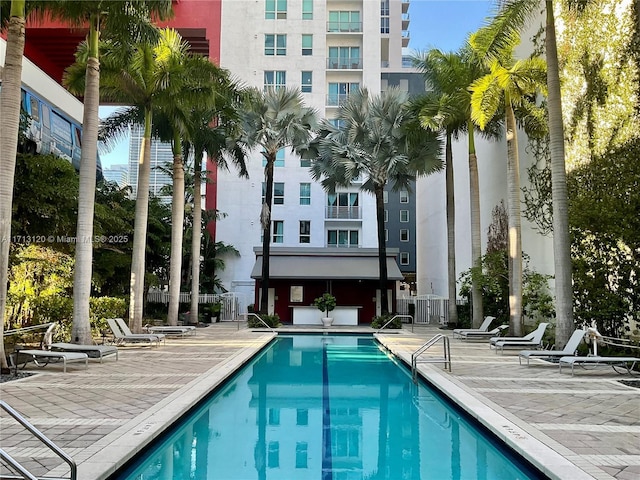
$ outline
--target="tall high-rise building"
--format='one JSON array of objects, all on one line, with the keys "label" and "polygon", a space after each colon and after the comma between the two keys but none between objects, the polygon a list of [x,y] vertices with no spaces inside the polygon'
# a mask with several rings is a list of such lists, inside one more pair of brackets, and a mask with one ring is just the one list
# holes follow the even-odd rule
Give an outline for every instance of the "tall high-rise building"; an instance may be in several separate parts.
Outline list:
[{"label": "tall high-rise building", "polygon": [[[172,198],[163,193],[162,188],[172,184],[172,179],[169,173],[172,167],[173,155],[170,144],[156,140],[152,140],[151,145],[151,153],[149,190],[152,195],[162,198],[163,201],[170,202]],[[129,157],[129,179],[132,190],[132,196],[135,197],[137,191],[139,158],[143,137],[143,126],[135,125],[130,130]]]},{"label": "tall high-rise building", "polygon": [[[361,87],[366,87],[373,93],[380,93],[382,73],[402,70],[402,48],[408,46],[408,0],[361,0],[357,1],[307,0],[288,2],[281,0],[262,0],[255,2],[223,2],[220,64],[243,82],[254,87],[298,87],[302,92],[306,105],[315,109],[322,118],[335,119],[341,103],[350,93]],[[377,248],[375,204],[373,195],[360,191],[361,184],[356,182],[334,194],[328,194],[309,175],[309,164],[289,151],[281,151],[275,166],[272,218],[272,245],[286,247],[353,248]],[[226,269],[217,273],[229,289],[253,294],[254,284],[249,275],[255,262],[254,247],[261,244],[260,216],[264,178],[262,154],[257,152],[249,161],[249,180],[238,178],[236,172],[218,172],[216,187],[217,193],[217,208],[228,216],[217,223],[216,240],[233,245],[240,253],[240,257],[225,257]]]}]

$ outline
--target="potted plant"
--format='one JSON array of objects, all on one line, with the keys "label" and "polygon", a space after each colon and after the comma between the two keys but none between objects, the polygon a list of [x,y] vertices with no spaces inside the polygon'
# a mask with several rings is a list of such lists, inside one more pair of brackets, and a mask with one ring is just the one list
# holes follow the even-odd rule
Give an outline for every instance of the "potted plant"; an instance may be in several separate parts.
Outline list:
[{"label": "potted plant", "polygon": [[317,307],[321,311],[325,313],[325,315],[322,319],[323,326],[327,327],[332,324],[333,318],[329,317],[329,312],[335,309],[336,305],[336,299],[332,294],[328,293],[324,293],[321,297],[317,297],[312,304]]}]

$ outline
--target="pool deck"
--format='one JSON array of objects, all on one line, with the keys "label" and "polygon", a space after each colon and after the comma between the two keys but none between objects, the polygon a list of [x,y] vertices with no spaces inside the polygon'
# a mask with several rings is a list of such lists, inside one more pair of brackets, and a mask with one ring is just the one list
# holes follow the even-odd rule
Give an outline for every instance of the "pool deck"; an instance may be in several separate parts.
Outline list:
[{"label": "pool deck", "polygon": [[[120,348],[119,359],[90,360],[88,369],[77,363],[68,365],[66,374],[58,364],[39,368],[32,365],[25,370],[39,373],[30,377],[0,384],[1,397],[76,461],[79,480],[104,480],[187,409],[247,361],[274,336],[270,331],[250,331],[241,323],[222,322],[198,329],[197,336],[169,339],[158,347],[128,346]],[[487,342],[467,342],[451,339],[452,373],[445,371],[440,364],[420,364],[421,374],[552,478],[572,480],[585,479],[640,479],[640,389],[624,385],[618,381],[629,377],[616,374],[610,367],[586,370],[578,368],[572,377],[569,368],[560,373],[557,366],[533,359],[530,366],[518,365],[517,350],[508,350],[502,355],[490,350]],[[69,478],[69,467],[5,413],[0,410],[0,446],[34,474]],[[377,337],[389,350],[408,362],[412,352],[435,334],[452,332],[434,327],[414,327],[394,333],[382,333]],[[330,327],[329,332],[358,331],[372,333],[371,328]],[[432,352],[437,357],[442,342]]]}]

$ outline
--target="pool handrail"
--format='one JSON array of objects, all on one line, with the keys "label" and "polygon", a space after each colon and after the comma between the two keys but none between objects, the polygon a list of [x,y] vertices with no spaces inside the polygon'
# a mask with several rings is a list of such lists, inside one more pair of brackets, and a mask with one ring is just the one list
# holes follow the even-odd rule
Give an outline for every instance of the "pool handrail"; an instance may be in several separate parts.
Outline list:
[{"label": "pool handrail", "polygon": [[388,326],[391,322],[397,318],[410,318],[411,320],[412,330],[413,332],[413,324],[414,324],[413,320],[413,316],[409,315],[398,314],[396,315],[395,315],[376,331],[376,333],[378,333]]},{"label": "pool handrail", "polygon": [[443,340],[443,357],[435,357],[424,360],[422,360],[422,363],[444,363],[445,369],[451,372],[451,359],[449,337],[442,334],[437,334],[416,350],[413,353],[411,357],[411,364],[412,378],[415,384],[417,381],[417,365],[419,356],[421,355],[440,340]]},{"label": "pool handrail", "polygon": [[250,311],[247,315],[247,320],[250,315],[254,316],[264,325],[270,330],[273,331],[275,331],[275,329],[266,323],[260,316],[255,313],[251,312]]},{"label": "pool handrail", "polygon": [[[77,480],[77,466],[74,460],[59,447],[22,416],[19,412],[12,408],[9,404],[2,400],[0,400],[0,407],[4,410],[26,429],[52,451],[70,467],[70,475],[69,480]],[[22,475],[23,477],[29,479],[30,477]]]}]

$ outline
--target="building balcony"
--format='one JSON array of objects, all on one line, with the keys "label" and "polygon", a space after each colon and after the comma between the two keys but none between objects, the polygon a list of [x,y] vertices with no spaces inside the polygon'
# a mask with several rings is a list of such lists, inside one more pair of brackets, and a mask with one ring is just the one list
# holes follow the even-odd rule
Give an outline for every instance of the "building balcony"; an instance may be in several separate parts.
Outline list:
[{"label": "building balcony", "polygon": [[410,3],[410,0],[402,0],[402,13],[405,14],[408,12]]},{"label": "building balcony", "polygon": [[347,220],[356,219],[361,219],[361,210],[359,206],[325,206],[325,219],[343,219]]},{"label": "building balcony", "polygon": [[343,22],[337,21],[328,21],[327,24],[327,33],[362,33],[363,29],[362,22],[355,22],[347,21]]},{"label": "building balcony", "polygon": [[334,70],[361,70],[363,67],[361,58],[343,58],[329,57],[327,60],[327,69]]},{"label": "building balcony", "polygon": [[350,249],[357,248],[361,248],[360,244],[339,243],[328,243],[324,246],[327,248],[352,248]]},{"label": "building balcony", "polygon": [[349,94],[328,94],[326,98],[326,106],[331,107],[338,107],[347,100]]}]

